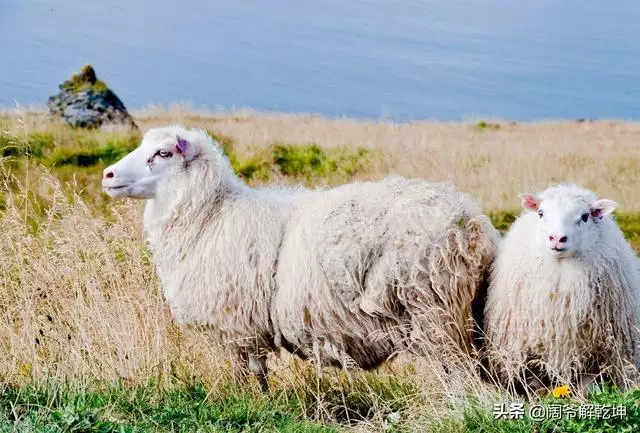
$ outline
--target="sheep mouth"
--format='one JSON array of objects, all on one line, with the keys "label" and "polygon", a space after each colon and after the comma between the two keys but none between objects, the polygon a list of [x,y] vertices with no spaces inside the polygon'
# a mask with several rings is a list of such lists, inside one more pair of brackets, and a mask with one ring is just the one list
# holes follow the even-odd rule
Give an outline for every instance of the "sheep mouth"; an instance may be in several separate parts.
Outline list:
[{"label": "sheep mouth", "polygon": [[126,184],[121,184],[123,185],[117,185],[111,186],[103,185],[102,190],[107,194],[113,197],[114,196],[120,196],[124,193],[126,193],[127,189],[130,186]]},{"label": "sheep mouth", "polygon": [[112,190],[118,190],[124,188],[125,188],[129,185],[124,184],[123,185],[109,186],[103,186],[103,188],[105,191]]},{"label": "sheep mouth", "polygon": [[566,248],[550,248],[549,251],[552,256],[556,258],[561,258],[570,257],[574,255],[574,253],[569,249],[565,247]]}]

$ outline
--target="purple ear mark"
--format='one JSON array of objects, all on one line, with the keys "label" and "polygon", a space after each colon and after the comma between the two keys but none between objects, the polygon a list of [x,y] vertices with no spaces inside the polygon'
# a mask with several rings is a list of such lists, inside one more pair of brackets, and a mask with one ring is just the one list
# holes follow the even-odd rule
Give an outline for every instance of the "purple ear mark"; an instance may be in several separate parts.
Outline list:
[{"label": "purple ear mark", "polygon": [[591,211],[591,215],[596,221],[601,219],[602,217],[602,211],[599,209],[594,209]]},{"label": "purple ear mark", "polygon": [[177,137],[176,149],[180,154],[185,154],[187,150],[188,145],[189,145],[188,141],[178,136]]}]

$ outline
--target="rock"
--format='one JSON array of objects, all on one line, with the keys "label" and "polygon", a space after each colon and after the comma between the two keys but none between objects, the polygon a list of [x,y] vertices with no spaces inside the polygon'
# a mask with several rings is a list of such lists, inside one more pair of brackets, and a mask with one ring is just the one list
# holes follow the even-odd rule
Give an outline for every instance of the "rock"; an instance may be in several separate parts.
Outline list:
[{"label": "rock", "polygon": [[85,65],[78,74],[74,74],[70,79],[59,85],[60,93],[49,98],[47,104],[52,115],[64,119],[69,126],[80,128],[94,128],[109,124],[123,124],[138,129],[133,119],[120,99],[102,81],[98,80],[94,68],[89,65]]}]

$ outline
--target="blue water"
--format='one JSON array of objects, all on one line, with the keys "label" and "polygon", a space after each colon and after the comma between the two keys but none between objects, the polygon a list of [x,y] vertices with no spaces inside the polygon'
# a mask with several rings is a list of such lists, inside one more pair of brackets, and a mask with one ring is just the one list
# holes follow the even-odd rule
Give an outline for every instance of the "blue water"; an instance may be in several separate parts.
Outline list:
[{"label": "blue water", "polygon": [[0,106],[44,104],[60,83],[87,62],[93,64],[99,74],[131,109],[154,103],[190,102],[197,107],[232,109],[249,107],[261,110],[320,113],[328,116],[385,117],[400,120],[431,118],[456,120],[474,117],[498,117],[520,120],[548,118],[640,118],[640,0],[541,0],[529,1],[499,0],[275,0],[271,2],[252,0],[219,1],[71,0],[0,0]]}]

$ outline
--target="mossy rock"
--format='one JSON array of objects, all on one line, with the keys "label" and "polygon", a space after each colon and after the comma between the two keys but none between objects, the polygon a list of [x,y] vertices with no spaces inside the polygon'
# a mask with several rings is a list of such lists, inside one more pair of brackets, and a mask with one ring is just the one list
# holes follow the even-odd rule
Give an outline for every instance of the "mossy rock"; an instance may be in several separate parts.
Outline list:
[{"label": "mossy rock", "polygon": [[71,126],[77,128],[93,128],[108,124],[125,124],[137,130],[137,126],[121,100],[117,96],[104,82],[98,79],[94,68],[90,65],[85,65],[79,72],[59,85],[60,93],[49,98],[47,104],[52,115],[63,119]]},{"label": "mossy rock", "polygon": [[72,77],[61,84],[60,89],[62,90],[78,92],[84,90],[92,90],[98,93],[104,93],[109,89],[104,82],[97,79],[97,76],[94,69],[91,65],[84,65],[79,73],[72,75]]}]

